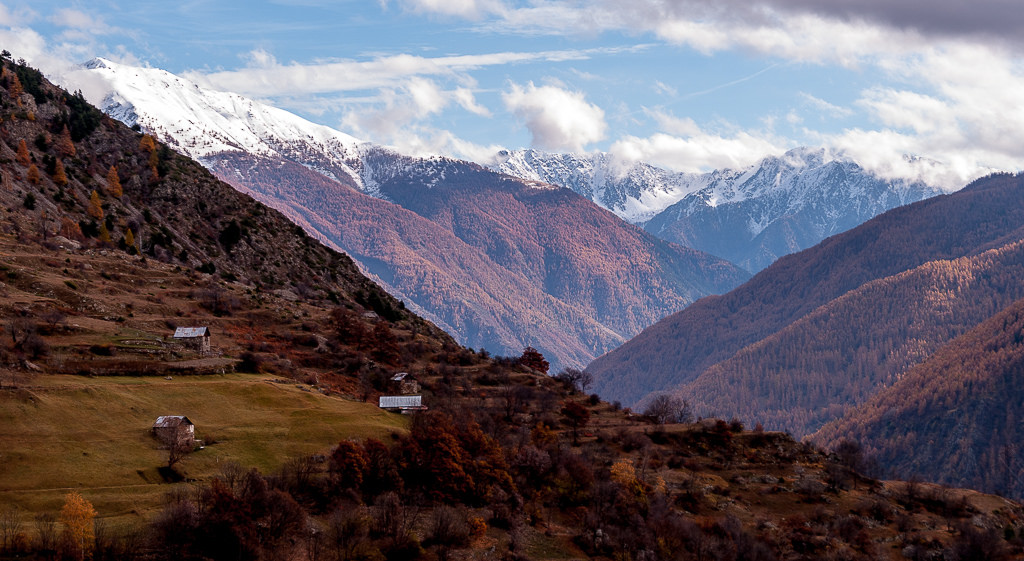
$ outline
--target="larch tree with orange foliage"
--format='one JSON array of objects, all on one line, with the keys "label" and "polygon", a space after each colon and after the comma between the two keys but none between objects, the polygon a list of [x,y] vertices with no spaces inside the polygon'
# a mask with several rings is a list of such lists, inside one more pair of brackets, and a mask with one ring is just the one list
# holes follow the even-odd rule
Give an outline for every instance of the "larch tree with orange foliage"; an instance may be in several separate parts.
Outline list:
[{"label": "larch tree with orange foliage", "polygon": [[158,151],[154,150],[150,152],[148,162],[150,169],[153,182],[159,179],[159,173],[158,169],[159,161]]},{"label": "larch tree with orange foliage", "polygon": [[147,134],[144,134],[140,141],[139,148],[149,153],[153,153],[156,149],[156,145],[155,141],[153,137]]},{"label": "larch tree with orange foliage", "polygon": [[22,103],[20,97],[24,93],[24,89],[19,78],[18,78],[17,74],[12,73],[9,86],[8,87],[8,91],[11,97],[15,100],[18,107],[21,107]]},{"label": "larch tree with orange foliage", "polygon": [[101,243],[106,244],[110,244],[112,240],[111,241],[111,236],[105,222],[101,222],[100,227],[99,225],[98,239]]},{"label": "larch tree with orange foliage", "polygon": [[31,163],[31,159],[30,155],[28,151],[27,144],[24,139],[21,139],[18,145],[16,158],[17,162],[23,166],[27,166]]},{"label": "larch tree with orange foliage", "polygon": [[62,187],[68,185],[68,180],[63,163],[60,159],[56,159],[54,171],[53,176],[54,183]]},{"label": "larch tree with orange foliage", "polygon": [[137,241],[131,229],[127,228],[124,237],[124,243],[129,253],[133,254],[138,253]]},{"label": "larch tree with orange foliage", "polygon": [[31,184],[35,185],[39,184],[41,178],[40,173],[38,167],[34,164],[30,164],[27,173],[27,179]]},{"label": "larch tree with orange foliage", "polygon": [[80,225],[66,217],[62,217],[61,220],[60,235],[71,240],[83,241],[85,239]]},{"label": "larch tree with orange foliage", "polygon": [[60,154],[65,157],[71,157],[76,155],[76,149],[72,140],[70,132],[66,124],[58,137],[56,144],[56,147]]},{"label": "larch tree with orange foliage", "polygon": [[107,187],[107,192],[111,195],[118,198],[122,197],[123,193],[123,189],[120,182],[116,165],[111,165],[106,175]]},{"label": "larch tree with orange foliage", "polygon": [[76,492],[70,492],[65,497],[65,502],[60,514],[60,521],[63,526],[62,545],[66,558],[76,559],[80,561],[90,557],[95,543],[94,528],[94,519],[97,514],[91,503]]},{"label": "larch tree with orange foliage", "polygon": [[103,220],[104,214],[102,207],[102,202],[97,191],[93,190],[90,196],[90,199],[87,208],[88,215],[98,220]]}]

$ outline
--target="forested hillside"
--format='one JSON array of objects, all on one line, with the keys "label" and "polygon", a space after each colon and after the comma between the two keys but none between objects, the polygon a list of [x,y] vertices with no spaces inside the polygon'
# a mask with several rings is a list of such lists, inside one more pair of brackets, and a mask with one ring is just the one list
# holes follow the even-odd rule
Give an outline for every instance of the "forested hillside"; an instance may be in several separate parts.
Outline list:
[{"label": "forested hillside", "polygon": [[811,440],[831,447],[844,439],[856,439],[882,467],[895,476],[907,478],[916,477],[951,485],[966,486],[1017,498],[1024,497],[1024,449],[1020,440],[1024,402],[1021,379],[1024,374],[1024,300],[1019,300],[968,333],[951,341],[864,404],[816,432]]},{"label": "forested hillside", "polygon": [[1024,243],[1019,242],[976,255],[948,261],[932,261],[906,272],[867,283],[812,312],[783,329],[707,369],[697,379],[685,385],[683,392],[698,411],[720,412],[731,411],[750,422],[760,422],[769,427],[783,429],[801,437],[863,403],[881,388],[892,385],[904,372],[939,350],[942,346],[1024,296]]},{"label": "forested hillside", "polygon": [[[594,361],[587,369],[596,376],[595,388],[606,397],[633,404],[653,392],[675,388],[692,382],[712,367],[737,355],[742,349],[774,335],[823,306],[872,281],[898,275],[932,261],[956,259],[1003,246],[1024,238],[1024,189],[1020,188],[1021,177],[1003,174],[979,180],[959,192],[894,209],[850,231],[828,239],[813,248],[783,258],[740,287],[725,295],[705,298],[649,328],[630,342]],[[862,352],[873,353],[869,340]],[[903,331],[905,337],[913,336],[911,331]]]},{"label": "forested hillside", "polygon": [[222,153],[207,159],[207,164],[226,181],[281,210],[326,242],[351,254],[368,271],[426,316],[468,345],[508,354],[528,345],[536,346],[558,366],[583,366],[597,354],[616,347],[650,323],[707,294],[726,291],[748,277],[744,271],[718,258],[657,239],[571,192],[547,186],[537,188],[464,162],[445,160],[416,160],[380,149],[364,154],[365,166],[391,170],[375,174],[377,198],[309,170],[295,162],[255,157],[239,153]]}]

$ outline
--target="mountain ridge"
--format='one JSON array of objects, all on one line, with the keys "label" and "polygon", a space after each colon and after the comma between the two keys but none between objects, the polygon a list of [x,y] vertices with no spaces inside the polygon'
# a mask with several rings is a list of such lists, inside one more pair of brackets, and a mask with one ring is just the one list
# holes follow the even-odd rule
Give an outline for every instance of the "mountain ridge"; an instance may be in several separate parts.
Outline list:
[{"label": "mountain ridge", "polygon": [[[322,127],[289,115],[279,127],[271,119],[280,112],[234,95],[208,91],[165,72],[106,63],[84,72],[99,72],[116,90],[104,98],[106,110],[131,117],[144,128],[170,140],[181,149],[192,154],[224,180],[295,218],[319,239],[355,257],[367,273],[467,345],[510,356],[533,344],[556,366],[582,367],[597,355],[616,346],[647,325],[704,295],[729,289],[748,276],[738,268],[694,250],[663,241],[619,220],[585,198],[545,183],[521,180],[466,162],[443,157],[415,158],[343,135],[335,138]],[[249,139],[209,145],[205,138]],[[228,118],[241,107],[238,121]]]},{"label": "mountain ridge", "polygon": [[942,191],[919,182],[879,179],[842,154],[834,154],[822,148],[801,147],[779,156],[770,156],[744,169],[691,173],[672,172],[643,163],[626,164],[605,153],[577,155],[545,153],[533,150],[503,151],[491,168],[519,177],[552,183],[574,190],[631,223],[637,224],[659,237],[719,256],[755,273],[784,255],[810,247],[828,236],[844,231],[886,210],[938,194]]}]

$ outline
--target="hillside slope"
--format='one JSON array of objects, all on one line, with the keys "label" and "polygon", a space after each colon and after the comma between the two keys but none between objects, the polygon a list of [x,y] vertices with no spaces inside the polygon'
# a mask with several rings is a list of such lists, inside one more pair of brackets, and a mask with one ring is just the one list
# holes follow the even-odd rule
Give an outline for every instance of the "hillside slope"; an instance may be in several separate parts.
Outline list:
[{"label": "hillside slope", "polygon": [[955,260],[934,260],[906,272],[869,282],[818,308],[797,321],[705,370],[698,378],[679,389],[698,411],[736,414],[745,420],[788,431],[799,438],[858,406],[881,389],[893,384],[910,368],[930,356],[946,344],[1024,296],[1024,243],[1017,243]]},{"label": "hillside slope", "polygon": [[630,342],[594,361],[588,368],[597,378],[595,386],[605,397],[633,404],[651,392],[675,388],[692,382],[715,365],[733,357],[742,349],[772,336],[817,309],[871,281],[896,275],[935,260],[946,260],[978,254],[990,248],[998,248],[1024,238],[1024,193],[1020,177],[998,175],[979,180],[961,191],[894,209],[848,232],[829,238],[811,249],[783,258],[727,295],[706,298],[652,326]]},{"label": "hillside slope", "polygon": [[834,446],[844,439],[854,439],[891,475],[906,478],[917,477],[949,485],[964,486],[1018,498],[1024,497],[1024,451],[1020,439],[1024,394],[1020,382],[1024,367],[1024,300],[1019,300],[970,331],[951,341],[864,404],[820,429],[810,439],[827,446]]}]

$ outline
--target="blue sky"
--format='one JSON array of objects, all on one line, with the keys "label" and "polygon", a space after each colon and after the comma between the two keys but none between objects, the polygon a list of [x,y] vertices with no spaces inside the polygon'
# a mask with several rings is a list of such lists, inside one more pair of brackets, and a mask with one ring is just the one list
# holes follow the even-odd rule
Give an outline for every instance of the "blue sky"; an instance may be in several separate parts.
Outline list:
[{"label": "blue sky", "polygon": [[759,0],[592,0],[439,0],[223,2],[153,2],[110,0],[79,2],[32,1],[0,3],[0,42],[63,84],[71,65],[99,56],[187,75],[205,86],[251,96],[362,138],[416,153],[438,153],[484,161],[499,149],[529,147],[557,151],[608,151],[625,161],[642,160],[685,172],[741,166],[800,145],[822,145],[850,154],[880,175],[923,179],[952,189],[990,170],[1024,168],[1024,66],[1020,55],[1024,13],[1013,0],[989,0],[972,6],[952,0]]}]

